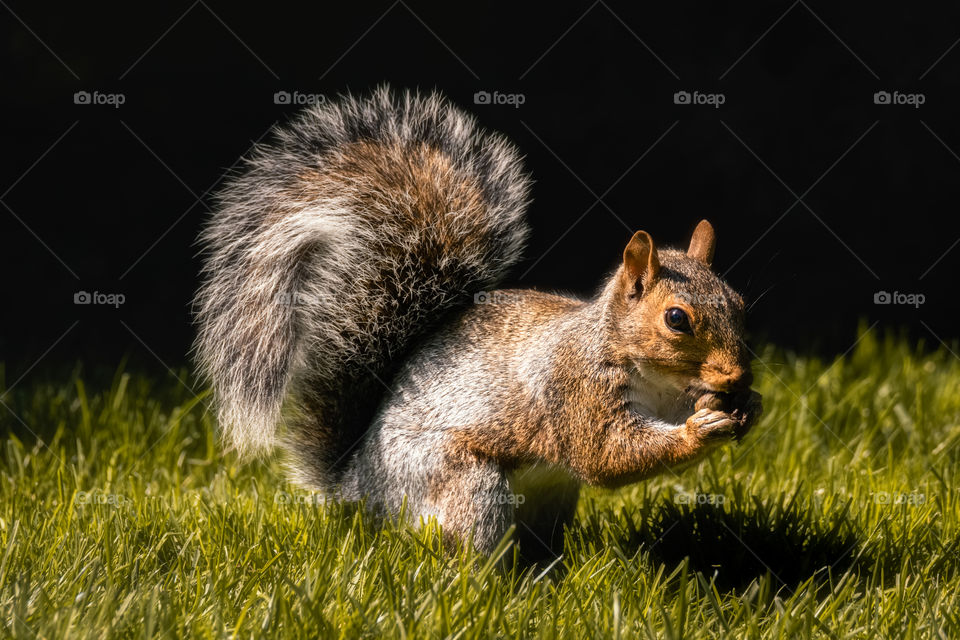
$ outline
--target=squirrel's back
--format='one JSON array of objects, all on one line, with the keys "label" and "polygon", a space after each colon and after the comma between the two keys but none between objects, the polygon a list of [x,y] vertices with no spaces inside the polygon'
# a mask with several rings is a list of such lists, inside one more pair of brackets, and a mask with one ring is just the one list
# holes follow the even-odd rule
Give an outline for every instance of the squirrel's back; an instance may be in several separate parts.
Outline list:
[{"label": "squirrel's back", "polygon": [[201,370],[213,385],[220,424],[228,439],[242,451],[272,446],[283,406],[289,445],[299,459],[295,466],[302,480],[321,486],[335,482],[349,455],[358,444],[411,344],[433,329],[448,312],[471,301],[476,291],[492,288],[519,258],[528,231],[523,217],[530,185],[517,152],[503,137],[480,130],[472,118],[436,95],[394,94],[382,88],[367,98],[351,97],[309,108],[291,123],[276,130],[274,142],[258,146],[220,194],[217,210],[204,233],[204,282],[197,297],[198,353]]}]

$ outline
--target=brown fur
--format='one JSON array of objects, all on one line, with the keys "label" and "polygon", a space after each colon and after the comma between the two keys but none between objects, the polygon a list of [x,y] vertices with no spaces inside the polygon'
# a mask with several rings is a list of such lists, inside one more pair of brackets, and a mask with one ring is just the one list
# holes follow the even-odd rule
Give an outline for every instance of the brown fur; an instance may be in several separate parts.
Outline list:
[{"label": "brown fur", "polygon": [[[637,418],[628,411],[624,395],[633,361],[642,361],[660,376],[695,380],[689,392],[689,407],[708,389],[721,393],[746,388],[751,383],[749,360],[741,341],[743,300],[725,285],[721,289],[680,252],[664,251],[665,267],[662,273],[658,254],[646,232],[637,232],[624,253],[624,264],[608,282],[606,298],[593,305],[553,295],[524,291],[504,291],[493,294],[518,302],[474,311],[461,320],[456,332],[481,332],[498,347],[485,356],[490,359],[524,357],[525,339],[557,317],[582,313],[585,308],[608,319],[606,327],[586,319],[582,334],[594,333],[599,353],[582,348],[586,336],[573,334],[552,356],[548,399],[534,399],[521,378],[511,382],[508,394],[512,402],[502,407],[493,421],[458,430],[447,444],[452,461],[465,455],[477,460],[490,460],[506,471],[536,462],[568,467],[585,483],[611,486],[629,483],[698,458],[712,442],[694,427],[667,436],[638,429]],[[670,332],[661,319],[665,309],[676,306],[685,310],[702,335],[697,340]],[[706,280],[707,290],[722,295],[728,308],[691,303],[684,286],[697,280]],[[442,491],[450,479],[438,477],[435,491]],[[634,281],[647,279],[638,297]]]}]

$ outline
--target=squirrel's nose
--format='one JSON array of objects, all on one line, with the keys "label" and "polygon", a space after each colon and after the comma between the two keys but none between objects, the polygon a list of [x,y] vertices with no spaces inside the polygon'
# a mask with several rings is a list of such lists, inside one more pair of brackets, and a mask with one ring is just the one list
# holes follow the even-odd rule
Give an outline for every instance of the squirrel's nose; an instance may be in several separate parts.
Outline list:
[{"label": "squirrel's nose", "polygon": [[751,369],[739,366],[726,367],[715,372],[711,375],[705,377],[704,381],[711,385],[715,390],[725,392],[732,392],[749,389],[753,381],[753,377]]}]

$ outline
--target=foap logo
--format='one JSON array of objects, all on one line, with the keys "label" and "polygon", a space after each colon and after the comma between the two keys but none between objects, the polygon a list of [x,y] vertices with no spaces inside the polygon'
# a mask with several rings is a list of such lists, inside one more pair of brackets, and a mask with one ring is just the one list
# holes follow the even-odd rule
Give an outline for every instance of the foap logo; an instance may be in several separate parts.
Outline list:
[{"label": "foap logo", "polygon": [[86,291],[79,291],[74,293],[73,300],[74,304],[79,305],[104,305],[113,306],[116,308],[125,303],[125,295],[120,293],[103,293],[96,291],[91,293]]},{"label": "foap logo", "polygon": [[707,294],[699,293],[679,292],[676,297],[681,301],[691,305],[700,305],[723,306],[726,302],[725,296],[721,294],[711,293]]},{"label": "foap logo", "polygon": [[500,291],[495,291],[489,292],[485,291],[481,291],[474,294],[474,304],[512,304],[520,302],[520,296],[514,292]]},{"label": "foap logo", "polygon": [[279,91],[274,93],[274,104],[281,105],[316,105],[326,103],[326,98],[324,94],[316,94],[302,93],[298,91],[289,92],[287,91]]},{"label": "foap logo", "polygon": [[502,93],[497,91],[491,92],[483,91],[479,91],[474,94],[474,103],[478,105],[509,105],[518,108],[526,101],[524,93]]},{"label": "foap logo", "polygon": [[523,505],[526,501],[526,496],[522,494],[507,493],[501,494],[499,493],[495,495],[479,495],[473,500],[477,504],[488,504],[507,505],[518,506]]},{"label": "foap logo", "polygon": [[78,491],[75,496],[75,505],[107,505],[116,507],[129,500],[124,496],[119,494],[105,493],[98,490],[94,490],[89,492],[83,491]]},{"label": "foap logo", "polygon": [[722,93],[704,93],[697,91],[690,92],[686,91],[678,91],[673,94],[673,98],[674,104],[681,105],[703,105],[712,106],[718,108],[725,103],[725,95]]},{"label": "foap logo", "polygon": [[79,91],[74,93],[73,99],[75,104],[80,105],[106,105],[118,108],[125,103],[126,99],[124,94],[120,93],[102,93],[98,91],[89,92],[87,91]]},{"label": "foap logo", "polygon": [[318,293],[292,292],[282,292],[274,294],[273,299],[276,304],[284,306],[306,306],[315,305],[323,303],[330,303],[333,299],[332,294]]},{"label": "foap logo", "polygon": [[925,295],[921,293],[904,293],[896,291],[892,292],[884,291],[878,291],[874,293],[874,304],[879,305],[909,305],[917,308],[925,303]]},{"label": "foap logo", "polygon": [[681,491],[674,494],[674,503],[680,505],[707,505],[718,506],[723,505],[726,501],[726,496],[723,494],[709,494]]},{"label": "foap logo", "polygon": [[274,500],[275,504],[284,505],[296,505],[300,504],[311,505],[317,505],[322,506],[326,504],[327,498],[325,494],[316,492],[291,494],[283,491],[279,491],[275,493]]},{"label": "foap logo", "polygon": [[926,495],[917,491],[913,491],[908,493],[871,492],[874,503],[880,505],[901,505],[918,506],[926,503]]},{"label": "foap logo", "polygon": [[926,99],[924,93],[902,93],[898,91],[889,92],[887,91],[878,91],[873,94],[873,98],[874,104],[881,105],[903,105],[918,108],[925,103]]}]

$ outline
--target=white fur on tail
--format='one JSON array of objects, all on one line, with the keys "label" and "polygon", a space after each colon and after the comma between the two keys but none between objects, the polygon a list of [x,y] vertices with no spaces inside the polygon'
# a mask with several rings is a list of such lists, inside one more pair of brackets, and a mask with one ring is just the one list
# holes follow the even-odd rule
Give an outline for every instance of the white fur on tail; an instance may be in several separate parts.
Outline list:
[{"label": "white fur on tail", "polygon": [[[493,287],[519,258],[527,232],[524,216],[529,184],[516,150],[500,136],[481,131],[472,118],[437,95],[393,94],[384,87],[366,98],[347,97],[307,109],[289,124],[276,129],[274,142],[258,146],[219,195],[218,206],[201,239],[205,252],[202,283],[195,305],[199,333],[196,345],[200,369],[213,386],[220,424],[228,440],[243,452],[272,447],[284,403],[292,399],[299,410],[290,426],[293,439],[314,461],[320,478],[361,427],[351,424],[356,407],[376,400],[398,357],[446,311],[471,301],[473,292]],[[481,196],[469,211],[446,210],[431,219],[415,196],[419,189],[400,191],[378,174],[323,184],[332,165],[349,167],[351,145],[359,143],[402,149],[430,148],[446,159],[458,185],[467,185]],[[436,182],[421,190],[441,189]]]}]

